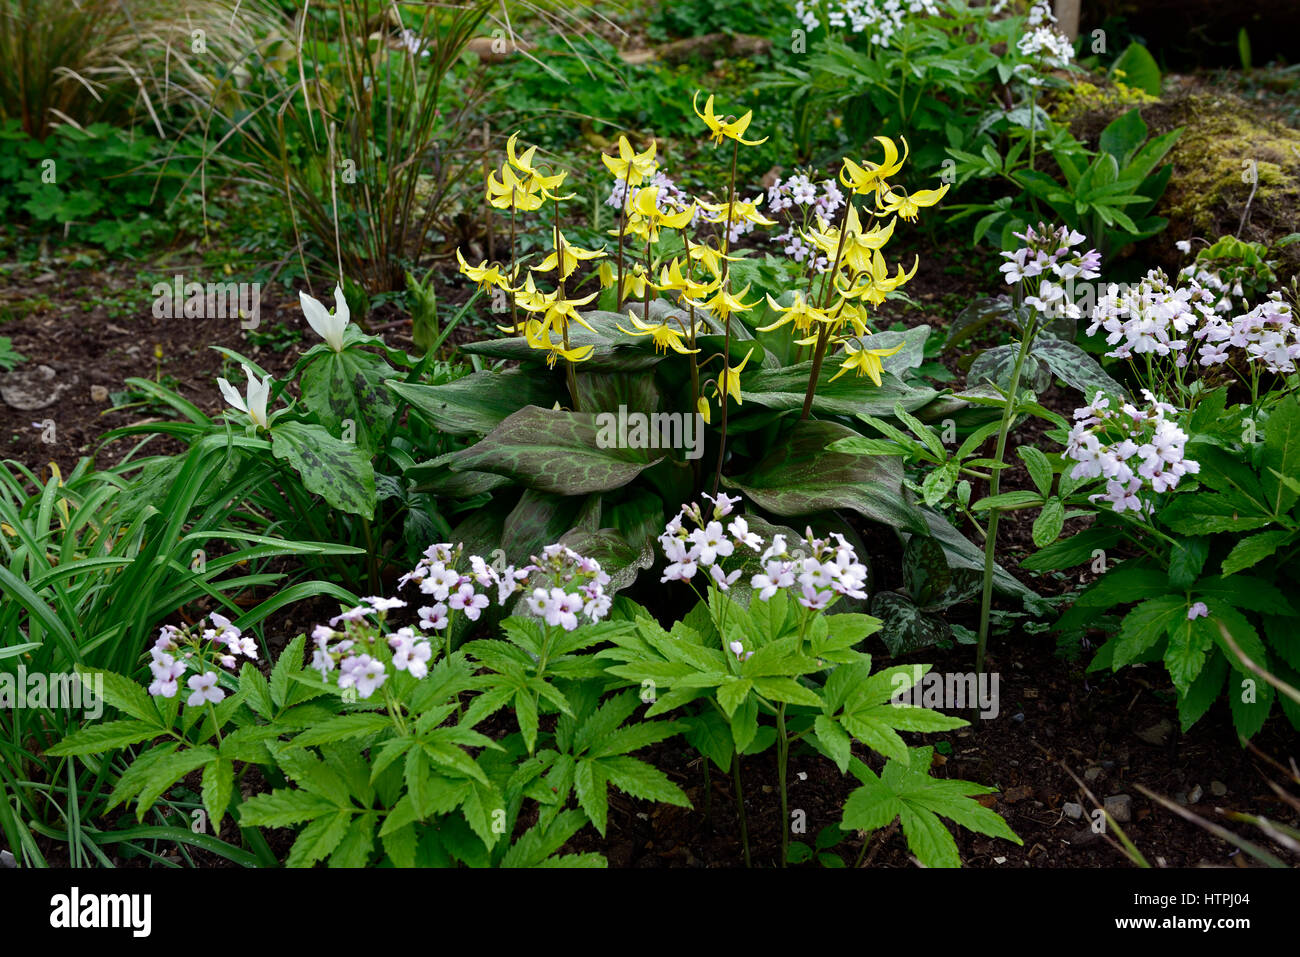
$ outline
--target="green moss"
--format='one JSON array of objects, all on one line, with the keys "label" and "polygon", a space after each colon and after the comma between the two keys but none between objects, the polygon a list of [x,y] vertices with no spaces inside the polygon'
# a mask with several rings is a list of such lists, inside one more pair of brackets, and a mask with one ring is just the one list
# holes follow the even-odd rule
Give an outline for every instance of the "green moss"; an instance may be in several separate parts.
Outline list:
[{"label": "green moss", "polygon": [[1138,88],[1131,87],[1121,82],[1104,82],[1100,85],[1089,82],[1080,82],[1055,94],[1048,108],[1049,113],[1054,119],[1068,124],[1089,113],[1098,111],[1118,115],[1133,107],[1156,102],[1157,98]]}]

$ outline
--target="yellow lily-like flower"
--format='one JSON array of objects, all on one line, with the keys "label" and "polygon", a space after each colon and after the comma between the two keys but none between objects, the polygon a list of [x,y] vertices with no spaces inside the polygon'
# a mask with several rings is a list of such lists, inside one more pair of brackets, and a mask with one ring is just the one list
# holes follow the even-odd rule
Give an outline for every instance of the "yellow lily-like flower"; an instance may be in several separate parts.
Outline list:
[{"label": "yellow lily-like flower", "polygon": [[531,275],[527,275],[523,285],[511,290],[515,298],[516,305],[520,308],[530,312],[539,312],[547,310],[557,293],[543,293],[536,289]]},{"label": "yellow lily-like flower", "polygon": [[691,260],[701,263],[717,279],[721,279],[724,261],[735,261],[741,257],[723,255],[720,251],[704,243],[696,243],[687,239],[688,254]]},{"label": "yellow lily-like flower", "polygon": [[700,349],[688,349],[683,342],[683,333],[666,321],[658,323],[648,323],[638,318],[635,313],[628,313],[636,331],[624,329],[620,324],[616,327],[629,336],[652,336],[657,353],[666,353],[669,348],[680,354],[698,353]]},{"label": "yellow lily-like flower", "polygon": [[597,276],[601,289],[607,289],[614,285],[616,281],[616,272],[613,264],[606,259],[600,263],[597,269]]},{"label": "yellow lily-like flower", "polygon": [[767,326],[759,327],[758,331],[763,332],[771,331],[793,322],[796,330],[801,333],[806,333],[813,328],[815,323],[830,323],[832,318],[823,310],[812,306],[805,300],[803,293],[800,291],[795,294],[794,302],[789,306],[782,306],[768,295],[767,300],[770,307],[781,315],[776,321]]},{"label": "yellow lily-like flower", "polygon": [[714,95],[709,95],[706,101],[705,110],[702,114],[697,105],[699,91],[696,91],[692,101],[693,109],[709,128],[711,138],[716,146],[720,144],[724,138],[729,138],[748,146],[755,146],[767,141],[767,137],[756,141],[744,140],[743,135],[752,119],[752,110],[730,123],[725,122],[714,113]]},{"label": "yellow lily-like flower", "polygon": [[686,299],[697,299],[710,293],[716,289],[720,281],[717,277],[706,283],[695,281],[682,271],[682,264],[679,258],[674,258],[669,265],[661,268],[660,281],[655,284],[655,288],[660,291],[675,291],[681,293]]},{"label": "yellow lily-like flower", "polygon": [[520,179],[508,165],[502,167],[500,180],[494,171],[488,173],[486,199],[491,206],[500,209],[508,209],[512,207],[518,211],[535,211],[543,205],[545,196],[539,188],[532,187],[529,182]]},{"label": "yellow lily-like flower", "polygon": [[598,295],[596,291],[581,299],[560,299],[557,294],[550,302],[542,320],[542,326],[547,330],[554,328],[558,329],[561,333],[567,328],[568,322],[572,320],[590,331],[595,331],[578,313],[575,307],[588,304]]},{"label": "yellow lily-like flower", "polygon": [[873,254],[869,269],[860,271],[856,278],[866,280],[851,287],[843,285],[838,277],[835,284],[837,292],[845,299],[863,299],[876,305],[883,303],[887,294],[902,286],[914,276],[919,266],[919,257],[914,258],[914,264],[910,272],[904,273],[902,265],[898,265],[896,276],[890,277],[883,257],[877,249]]},{"label": "yellow lily-like flower", "polygon": [[880,359],[897,354],[906,344],[902,342],[892,349],[868,349],[860,345],[855,350],[852,343],[846,344],[846,353],[848,357],[842,365],[840,371],[829,381],[833,381],[851,369],[856,369],[859,376],[864,374],[870,377],[874,384],[879,388],[882,384],[883,365]]},{"label": "yellow lily-like flower", "polygon": [[704,201],[698,201],[699,206],[707,212],[709,221],[717,223],[737,223],[746,221],[759,225],[769,226],[775,225],[776,221],[768,219],[757,211],[758,197],[750,201],[738,199],[730,203],[711,204]]},{"label": "yellow lily-like flower", "polygon": [[647,284],[653,285],[643,264],[638,263],[625,272],[623,277],[624,287],[624,298],[634,298],[639,299],[645,296]]},{"label": "yellow lily-like flower", "polygon": [[753,353],[753,348],[751,347],[742,361],[737,365],[728,367],[719,385],[719,395],[724,401],[730,395],[734,397],[738,405],[743,404],[740,383],[740,374],[744,369]]},{"label": "yellow lily-like flower", "polygon": [[908,156],[908,145],[905,138],[902,138],[904,152],[900,160],[897,148],[890,138],[877,135],[876,140],[881,143],[885,153],[884,162],[880,164],[869,162],[859,165],[846,157],[840,172],[841,183],[855,193],[860,195],[875,192],[882,187],[887,187],[883,180],[900,172]]},{"label": "yellow lily-like flower", "polygon": [[562,341],[558,342],[552,340],[549,329],[545,323],[530,319],[525,330],[525,339],[531,348],[548,352],[547,363],[549,367],[554,367],[557,358],[563,358],[567,361],[574,363],[582,362],[589,358],[594,351],[594,345],[584,345],[566,349]]},{"label": "yellow lily-like flower", "polygon": [[701,395],[697,401],[696,409],[703,419],[706,424],[711,424],[711,406],[706,396]]},{"label": "yellow lily-like flower", "polygon": [[497,264],[492,264],[490,268],[486,260],[476,267],[468,265],[458,247],[455,253],[460,266],[460,272],[473,281],[479,284],[480,288],[486,289],[496,287],[509,290],[511,285],[511,278],[505,275]]},{"label": "yellow lily-like flower", "polygon": [[[843,246],[841,252],[841,262],[854,272],[865,272],[871,268],[872,258],[892,237],[896,220],[892,219],[884,227],[877,225],[868,230],[863,231],[855,206],[851,207],[847,216]],[[836,252],[832,250],[828,255],[833,256]]]},{"label": "yellow lily-like flower", "polygon": [[878,206],[881,213],[895,213],[900,217],[909,221],[915,221],[920,208],[933,206],[945,195],[949,188],[949,184],[943,184],[938,190],[932,189],[919,190],[910,194],[890,188],[885,193],[883,197],[884,202]]},{"label": "yellow lily-like flower", "polygon": [[693,305],[707,309],[715,316],[723,319],[735,312],[742,312],[750,310],[758,301],[748,304],[743,302],[743,298],[750,288],[747,284],[740,293],[733,295],[726,289],[720,289],[710,298],[702,302],[695,299],[688,299]]},{"label": "yellow lily-like flower", "polygon": [[[567,176],[565,171],[549,176],[544,175],[534,166],[532,161],[537,149],[536,145],[528,147],[522,156],[517,155],[515,147],[519,134],[517,131],[507,140],[507,156],[509,165],[524,175],[522,179],[527,186],[530,192],[539,191],[549,194],[557,190]],[[570,198],[549,196],[547,198]]]},{"label": "yellow lily-like flower", "polygon": [[[562,274],[562,279],[567,279],[576,269],[580,261],[588,261],[600,258],[606,255],[603,251],[591,251],[580,248],[565,241],[563,233],[559,232],[559,246],[563,249],[563,258],[564,268]],[[531,271],[540,272],[547,272],[555,270],[557,266],[557,254],[553,251],[537,266],[530,267]]]},{"label": "yellow lily-like flower", "polygon": [[652,139],[649,148],[644,152],[639,154],[634,151],[626,136],[620,135],[618,141],[618,158],[603,153],[601,157],[603,163],[620,182],[626,182],[629,187],[636,187],[655,172],[657,165],[655,158],[657,143]]},{"label": "yellow lily-like flower", "polygon": [[653,186],[643,188],[636,193],[632,206],[633,216],[629,219],[627,227],[629,232],[653,242],[657,242],[662,228],[680,229],[689,224],[694,215],[694,207],[692,206],[675,213],[661,211],[657,205],[659,187]]}]

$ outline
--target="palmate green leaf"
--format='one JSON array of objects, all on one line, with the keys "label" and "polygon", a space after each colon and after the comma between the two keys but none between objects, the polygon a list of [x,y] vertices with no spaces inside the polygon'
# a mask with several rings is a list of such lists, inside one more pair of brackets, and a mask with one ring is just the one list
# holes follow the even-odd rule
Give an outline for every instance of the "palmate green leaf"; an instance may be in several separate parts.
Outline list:
[{"label": "palmate green leaf", "polygon": [[299,382],[303,405],[318,416],[326,433],[336,436],[342,435],[346,421],[351,421],[355,430],[355,442],[368,456],[379,448],[383,436],[391,428],[395,405],[384,381],[394,375],[394,370],[379,356],[354,348],[346,348],[341,352],[323,351],[303,369]]},{"label": "palmate green leaf", "polygon": [[350,806],[352,796],[347,784],[338,773],[305,748],[289,745],[274,748],[273,753],[278,765],[288,778],[305,790],[331,801],[338,806]]},{"label": "palmate green leaf", "polygon": [[826,715],[818,715],[815,719],[814,728],[817,738],[842,773],[847,772],[851,755],[851,738],[841,725]]},{"label": "palmate green leaf", "polygon": [[732,676],[728,676],[717,688],[717,701],[729,719],[747,697],[753,686],[753,682],[748,679]]},{"label": "palmate green leaf", "polygon": [[1300,474],[1300,398],[1292,395],[1277,403],[1267,421],[1260,474],[1267,505],[1278,516],[1284,515],[1297,502],[1297,492],[1292,485],[1281,480],[1280,476],[1295,477]]},{"label": "palmate green leaf", "polygon": [[708,708],[689,718],[685,723],[684,736],[689,744],[707,758],[711,759],[718,768],[725,773],[730,771],[732,757],[734,753],[734,744],[729,722],[714,709]]},{"label": "palmate green leaf", "polygon": [[1185,621],[1189,605],[1185,597],[1177,595],[1162,595],[1139,603],[1123,619],[1112,659],[1112,669],[1117,671],[1120,667],[1138,660],[1145,653],[1153,648],[1181,621]]},{"label": "palmate green leaf", "polygon": [[99,682],[100,692],[105,703],[130,717],[165,728],[154,700],[139,683],[115,673],[96,669],[77,668],[76,673],[82,682],[83,690],[95,687],[95,682]]},{"label": "palmate green leaf", "polygon": [[1202,717],[1219,698],[1223,690],[1225,680],[1230,670],[1227,660],[1216,648],[1208,654],[1206,662],[1195,679],[1184,694],[1180,695],[1178,705],[1181,729],[1185,733]]},{"label": "palmate green leaf", "polygon": [[626,755],[603,758],[600,762],[602,772],[610,784],[632,797],[687,808],[691,807],[690,801],[682,790],[670,780],[665,773],[646,762]]},{"label": "palmate green leaf", "polygon": [[128,719],[92,724],[69,735],[47,750],[46,754],[56,757],[97,754],[150,740],[159,736],[161,732],[157,724]]},{"label": "palmate green leaf", "polygon": [[1243,538],[1237,541],[1230,552],[1224,557],[1221,570],[1225,578],[1255,565],[1274,554],[1277,550],[1288,545],[1297,538],[1300,533],[1290,530],[1269,530]]},{"label": "palmate green leaf", "polygon": [[902,488],[902,466],[895,458],[865,457],[826,451],[828,444],[855,434],[850,428],[830,422],[807,420],[798,423],[777,440],[769,454],[748,473],[734,478],[724,478],[723,485],[738,490],[762,509],[786,518],[841,508],[851,508],[866,518],[908,531],[925,534],[928,530],[923,516],[907,500]]},{"label": "palmate green leaf", "polygon": [[846,801],[840,827],[845,830],[873,831],[884,827],[899,817],[910,848],[922,865],[928,867],[959,867],[960,863],[955,842],[938,817],[945,817],[972,831],[1022,844],[1002,818],[972,799],[973,795],[993,793],[995,789],[964,781],[937,779],[930,776],[933,748],[911,748],[906,762],[890,760],[879,777],[860,761],[852,759],[851,771],[863,783]]},{"label": "palmate green leaf", "polygon": [[233,786],[234,764],[224,757],[217,757],[204,766],[201,787],[201,798],[213,828],[218,833],[232,794]]},{"label": "palmate green leaf", "polygon": [[365,812],[354,817],[346,833],[331,855],[329,861],[329,867],[348,868],[363,868],[369,864],[374,849],[375,827],[379,815],[375,812]]},{"label": "palmate green leaf", "polygon": [[451,468],[456,471],[480,471],[503,475],[528,488],[561,495],[578,495],[620,488],[628,484],[645,469],[661,459],[662,455],[652,458],[644,449],[600,448],[598,441],[598,429],[595,415],[528,406],[504,419],[494,430],[473,446],[458,455]]},{"label": "palmate green leaf", "polygon": [[1030,556],[1021,563],[1021,567],[1028,570],[1041,571],[1072,568],[1095,559],[1094,551],[1100,550],[1104,552],[1114,546],[1122,536],[1122,531],[1116,528],[1094,527],[1085,530],[1069,538],[1046,547]]},{"label": "palmate green leaf", "polygon": [[519,369],[502,371],[485,370],[439,385],[432,386],[389,379],[387,387],[412,406],[438,431],[452,435],[485,435],[494,429],[506,418],[526,406],[551,407],[558,397],[552,380],[535,372]]},{"label": "palmate green leaf", "polygon": [[574,782],[574,789],[579,805],[603,838],[605,834],[608,809],[608,800],[606,782],[600,762],[592,760],[578,760],[575,765]]},{"label": "palmate green leaf", "polygon": [[271,792],[258,794],[244,801],[238,808],[241,826],[268,827],[285,827],[339,811],[338,805],[322,797],[298,789],[277,789]]},{"label": "palmate green leaf", "polygon": [[1181,697],[1186,695],[1204,667],[1208,653],[1214,648],[1216,626],[1209,618],[1199,617],[1193,621],[1185,618],[1169,629],[1169,640],[1164,659],[1171,678]]},{"label": "palmate green leaf", "polygon": [[318,425],[288,421],[275,424],[272,434],[272,454],[277,458],[286,460],[300,476],[307,490],[320,496],[331,506],[347,513],[373,519],[376,497],[375,480],[371,461],[360,445],[343,442]]},{"label": "palmate green leaf", "polygon": [[137,797],[137,819],[143,821],[144,815],[163,793],[168,790],[186,775],[206,764],[217,756],[215,749],[205,746],[184,750],[170,754],[156,762],[152,763],[145,775]]},{"label": "palmate green leaf", "polygon": [[467,823],[487,848],[491,849],[502,836],[503,830],[497,823],[503,820],[505,812],[505,802],[498,788],[494,784],[483,781],[470,781],[467,790],[462,808]]},{"label": "palmate green leaf", "polygon": [[352,822],[352,811],[336,809],[331,813],[325,814],[310,821],[299,834],[286,860],[286,866],[291,868],[308,867],[331,854],[344,839]]},{"label": "palmate green leaf", "polygon": [[293,739],[293,745],[297,747],[306,747],[376,734],[393,728],[391,717],[385,713],[357,713],[340,715],[306,730]]},{"label": "palmate green leaf", "polygon": [[1199,493],[1192,495],[1180,495],[1159,513],[1159,520],[1170,529],[1181,534],[1192,535],[1250,531],[1272,523],[1272,516],[1262,512],[1250,501],[1230,495]]}]

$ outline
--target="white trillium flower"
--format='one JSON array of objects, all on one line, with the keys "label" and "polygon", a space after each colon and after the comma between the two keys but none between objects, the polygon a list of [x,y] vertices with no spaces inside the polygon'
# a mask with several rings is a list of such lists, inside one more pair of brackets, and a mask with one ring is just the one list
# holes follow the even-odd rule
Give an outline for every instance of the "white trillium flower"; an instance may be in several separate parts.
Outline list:
[{"label": "white trillium flower", "polygon": [[336,353],[343,351],[343,334],[350,318],[350,312],[341,286],[337,285],[334,292],[335,302],[335,311],[331,314],[321,302],[306,293],[300,293],[300,304],[309,325],[326,343]]},{"label": "white trillium flower", "polygon": [[269,374],[260,383],[248,365],[243,363],[242,367],[248,381],[246,399],[240,395],[225,378],[217,378],[218,386],[228,404],[234,408],[249,415],[255,424],[264,428],[269,427],[267,416],[267,408],[272,378]]}]

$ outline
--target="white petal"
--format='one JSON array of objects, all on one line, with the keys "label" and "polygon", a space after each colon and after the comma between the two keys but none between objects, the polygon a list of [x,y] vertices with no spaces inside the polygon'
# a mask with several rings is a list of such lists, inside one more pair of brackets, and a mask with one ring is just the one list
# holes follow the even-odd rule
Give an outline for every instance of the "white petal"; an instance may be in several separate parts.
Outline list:
[{"label": "white petal", "polygon": [[333,320],[325,306],[313,297],[300,291],[300,304],[305,317],[313,331],[324,340],[329,341]]},{"label": "white petal", "polygon": [[243,399],[239,394],[227,380],[223,378],[217,378],[218,386],[228,404],[240,411],[247,412],[248,408]]}]

